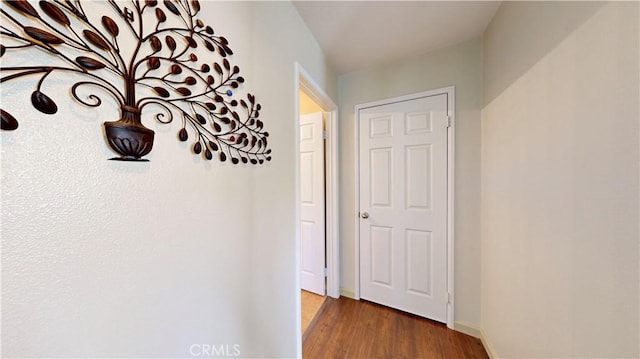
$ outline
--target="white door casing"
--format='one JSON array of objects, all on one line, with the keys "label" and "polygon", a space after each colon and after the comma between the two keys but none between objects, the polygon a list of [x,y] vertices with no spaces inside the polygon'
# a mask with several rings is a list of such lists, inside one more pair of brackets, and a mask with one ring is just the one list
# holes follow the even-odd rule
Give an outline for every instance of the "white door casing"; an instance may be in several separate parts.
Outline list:
[{"label": "white door casing", "polygon": [[357,107],[359,138],[359,223],[360,297],[375,302],[442,322],[449,322],[448,304],[449,300],[448,255],[449,200],[448,193],[448,151],[449,93],[440,91],[425,94],[421,97],[400,99]]},{"label": "white door casing", "polygon": [[300,217],[301,259],[301,288],[325,296],[325,206],[324,183],[324,155],[323,132],[323,114],[319,112],[300,116],[300,203],[301,213]]}]

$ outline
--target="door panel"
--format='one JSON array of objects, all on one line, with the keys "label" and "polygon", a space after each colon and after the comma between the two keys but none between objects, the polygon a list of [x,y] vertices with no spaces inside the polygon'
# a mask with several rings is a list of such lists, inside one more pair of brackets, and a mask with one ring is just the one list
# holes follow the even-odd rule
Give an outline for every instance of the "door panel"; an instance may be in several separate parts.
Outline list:
[{"label": "door panel", "polygon": [[324,185],[324,156],[323,131],[323,117],[322,112],[300,116],[300,195],[301,219],[300,223],[301,237],[301,288],[325,296],[325,278],[324,274],[325,262],[325,208]]},{"label": "door panel", "polygon": [[386,207],[388,208],[392,206],[392,196],[393,192],[392,187],[392,178],[393,168],[392,164],[393,158],[393,152],[391,148],[378,148],[370,150],[370,162],[371,162],[369,175],[371,179],[370,186],[371,190],[370,197],[370,207]]},{"label": "door panel", "polygon": [[360,218],[360,293],[362,298],[445,323],[448,297],[447,288],[447,93],[417,99],[362,109],[358,111],[360,143],[360,214],[367,212],[368,218]]},{"label": "door panel", "polygon": [[392,228],[376,226],[371,226],[371,279],[373,283],[380,284],[384,286],[392,286],[393,270],[393,260],[392,256],[393,252],[392,241]]}]

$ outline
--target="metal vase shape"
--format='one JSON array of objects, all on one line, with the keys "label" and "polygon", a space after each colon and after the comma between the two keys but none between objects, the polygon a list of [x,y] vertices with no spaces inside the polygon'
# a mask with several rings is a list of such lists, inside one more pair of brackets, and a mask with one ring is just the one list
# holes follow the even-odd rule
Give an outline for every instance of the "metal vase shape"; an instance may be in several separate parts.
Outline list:
[{"label": "metal vase shape", "polygon": [[149,160],[141,158],[146,155],[152,150],[154,138],[154,131],[145,127],[141,122],[140,117],[140,110],[131,106],[123,106],[121,119],[117,121],[106,122],[104,123],[107,140],[111,148],[122,156],[111,158],[111,160],[132,161],[147,161]]}]

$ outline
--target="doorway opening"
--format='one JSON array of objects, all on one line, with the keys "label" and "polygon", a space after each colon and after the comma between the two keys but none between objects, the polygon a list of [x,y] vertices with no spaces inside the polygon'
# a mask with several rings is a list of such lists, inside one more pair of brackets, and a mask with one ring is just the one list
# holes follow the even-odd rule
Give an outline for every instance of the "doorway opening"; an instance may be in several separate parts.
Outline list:
[{"label": "doorway opening", "polygon": [[300,273],[302,330],[303,335],[320,308],[326,297],[326,228],[326,224],[325,157],[326,148],[325,143],[326,132],[325,111],[303,91],[299,89],[300,155],[300,261],[301,269]]},{"label": "doorway opening", "polygon": [[[313,272],[309,264],[315,261],[309,260],[310,256],[322,249],[322,258],[314,262],[322,264],[321,271],[322,287],[320,294],[335,298],[339,298],[339,258],[338,227],[338,143],[337,106],[324,92],[304,69],[301,65],[296,63],[295,68],[295,80],[296,96],[295,100],[297,119],[295,123],[295,142],[297,154],[296,159],[296,212],[297,294],[297,304],[298,327],[300,331],[298,337],[298,348],[300,356],[302,351],[302,310],[301,305],[303,276]],[[313,189],[317,189],[318,185],[312,186],[302,184],[304,178],[310,183],[307,177],[313,163],[308,155],[303,159],[300,151],[301,145],[312,136],[321,135],[323,157],[321,163],[323,175],[319,182],[323,188],[320,195],[311,196]],[[310,248],[309,243],[302,243],[303,238],[310,238],[309,234],[312,229],[312,220],[303,223],[303,214],[307,216],[308,208],[303,208],[303,202],[311,203],[310,197],[314,201],[322,199],[323,204],[319,214],[316,210],[316,218],[321,218],[324,223],[321,229],[323,233],[323,243]],[[322,123],[320,132],[313,132],[308,125],[303,132],[300,110],[304,100],[313,103],[311,107],[321,113]]]}]

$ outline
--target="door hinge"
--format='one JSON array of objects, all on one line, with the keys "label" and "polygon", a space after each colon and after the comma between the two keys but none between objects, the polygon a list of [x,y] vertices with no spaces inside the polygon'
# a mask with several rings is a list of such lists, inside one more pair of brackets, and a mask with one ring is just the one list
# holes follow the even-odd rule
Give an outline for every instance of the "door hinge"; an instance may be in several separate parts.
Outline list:
[{"label": "door hinge", "polygon": [[324,277],[328,277],[328,268],[324,267],[326,268],[323,268],[323,275]]},{"label": "door hinge", "polygon": [[452,120],[451,116],[447,116],[447,128],[450,128],[452,125]]},{"label": "door hinge", "polygon": [[322,134],[322,138],[325,139],[327,139],[328,138],[328,134],[326,130],[323,130]]},{"label": "door hinge", "polygon": [[452,300],[451,302],[451,293],[447,292],[447,304],[451,304]]}]

